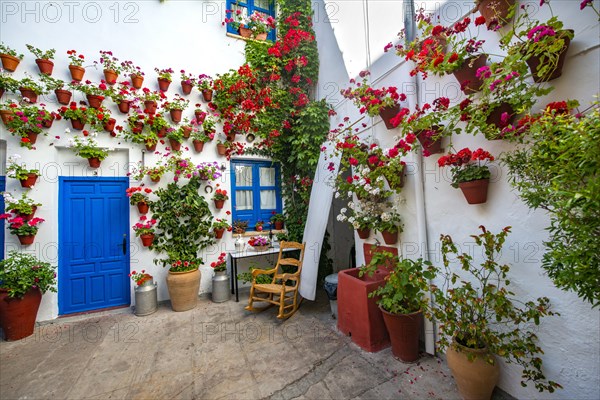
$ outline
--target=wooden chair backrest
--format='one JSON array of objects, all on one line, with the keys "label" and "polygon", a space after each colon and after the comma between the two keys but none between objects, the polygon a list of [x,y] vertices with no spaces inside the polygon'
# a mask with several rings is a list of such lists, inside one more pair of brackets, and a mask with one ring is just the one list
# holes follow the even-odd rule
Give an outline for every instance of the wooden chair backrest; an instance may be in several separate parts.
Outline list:
[{"label": "wooden chair backrest", "polygon": [[[284,266],[295,266],[298,268],[294,275],[299,275],[301,271],[303,262],[305,247],[305,243],[291,242],[282,241],[280,244],[280,248],[278,261],[276,267],[277,269],[276,274],[280,274],[284,273],[281,267]],[[284,249],[291,249],[289,248],[300,250],[300,255],[298,259],[292,258],[284,258],[288,252],[284,253]]]}]

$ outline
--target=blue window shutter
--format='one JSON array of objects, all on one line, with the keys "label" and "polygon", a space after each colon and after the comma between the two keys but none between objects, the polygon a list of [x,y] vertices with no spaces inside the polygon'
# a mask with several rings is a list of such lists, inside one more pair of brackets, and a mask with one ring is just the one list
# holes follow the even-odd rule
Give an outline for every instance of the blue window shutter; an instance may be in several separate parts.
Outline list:
[{"label": "blue window shutter", "polygon": [[[251,15],[254,11],[258,11],[269,15],[276,19],[276,11],[275,2],[271,1],[269,4],[269,8],[267,9],[260,7],[254,5],[254,0],[226,0],[226,10],[232,10],[234,6],[242,7],[247,9],[247,15]],[[268,35],[268,39],[274,42],[276,39],[276,29],[272,29]],[[227,32],[238,35],[238,31],[233,28],[230,24],[227,24]],[[229,18],[233,17],[230,12],[225,15]]]}]

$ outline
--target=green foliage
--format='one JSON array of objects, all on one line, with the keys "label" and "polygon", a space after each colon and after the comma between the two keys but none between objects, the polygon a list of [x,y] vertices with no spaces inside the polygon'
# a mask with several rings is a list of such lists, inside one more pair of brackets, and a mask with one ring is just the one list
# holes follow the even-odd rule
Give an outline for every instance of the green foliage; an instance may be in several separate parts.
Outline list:
[{"label": "green foliage", "polygon": [[[523,367],[521,385],[525,386],[531,380],[539,391],[547,390],[551,392],[561,387],[558,383],[547,380],[542,371],[542,361],[538,355],[544,353],[537,343],[537,337],[532,328],[532,324],[539,325],[541,317],[555,315],[550,309],[548,297],[541,297],[534,301],[520,302],[509,287],[511,281],[508,279],[509,265],[501,265],[497,262],[510,227],[505,228],[496,235],[488,231],[481,225],[482,234],[471,236],[480,250],[476,248],[472,253],[485,255],[480,265],[475,264],[472,255],[459,252],[451,237],[447,235],[441,235],[443,264],[444,270],[439,274],[444,280],[440,288],[432,284],[431,291],[435,301],[430,312],[425,313],[437,320],[441,334],[438,342],[441,351],[450,345],[448,338],[452,337],[461,345],[476,349],[487,348],[490,352],[486,362],[493,363],[492,353],[502,357],[509,363],[517,363]],[[451,268],[450,259],[457,261],[461,271],[455,272],[456,268]]]},{"label": "green foliage", "polygon": [[573,291],[596,307],[600,304],[600,215],[600,146],[600,105],[596,103],[591,111],[579,118],[567,113],[546,113],[530,126],[530,139],[527,147],[504,155],[502,161],[508,168],[512,186],[518,190],[523,201],[530,207],[546,210],[550,214],[549,239],[545,244],[547,251],[544,255],[542,266],[557,287]]},{"label": "green foliage", "polygon": [[201,183],[198,177],[193,177],[187,184],[180,186],[176,182],[171,183],[165,188],[158,189],[155,193],[158,198],[153,204],[153,218],[157,220],[157,233],[151,249],[161,253],[167,254],[167,259],[155,260],[156,264],[160,263],[165,266],[177,261],[190,262],[203,261],[197,254],[200,250],[214,242],[211,226],[212,222],[212,214],[207,203],[199,193]]},{"label": "green foliage", "polygon": [[482,166],[474,164],[470,164],[462,167],[453,167],[452,172],[453,180],[451,185],[456,188],[459,188],[459,183],[466,182],[483,179],[489,179],[491,175],[489,168],[486,166]]},{"label": "green foliage", "polygon": [[38,287],[42,293],[49,291],[56,292],[56,277],[55,268],[46,262],[42,262],[32,255],[15,251],[11,251],[5,260],[0,261],[0,289],[7,290],[9,297],[22,297],[32,288]]},{"label": "green foliage", "polygon": [[[254,267],[250,267],[248,272],[239,273],[236,278],[240,280],[244,283],[247,283],[252,282],[253,278],[252,275],[252,271],[259,268]],[[271,274],[260,274],[256,276],[256,283],[259,284],[267,284],[271,283],[273,279],[273,275]]]}]

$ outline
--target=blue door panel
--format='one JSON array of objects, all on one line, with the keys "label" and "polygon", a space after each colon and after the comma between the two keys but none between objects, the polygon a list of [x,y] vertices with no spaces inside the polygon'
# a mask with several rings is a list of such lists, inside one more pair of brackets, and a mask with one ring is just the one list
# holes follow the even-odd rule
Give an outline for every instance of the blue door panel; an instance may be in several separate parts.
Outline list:
[{"label": "blue door panel", "polygon": [[128,247],[129,239],[129,206],[125,191],[128,186],[128,178],[60,178],[59,227],[59,314],[65,314],[130,304],[129,261]]}]

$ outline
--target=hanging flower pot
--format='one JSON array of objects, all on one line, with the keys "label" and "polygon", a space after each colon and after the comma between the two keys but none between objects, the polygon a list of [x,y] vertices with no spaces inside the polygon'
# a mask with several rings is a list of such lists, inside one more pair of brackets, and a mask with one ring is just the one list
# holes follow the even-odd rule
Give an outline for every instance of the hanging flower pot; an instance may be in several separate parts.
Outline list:
[{"label": "hanging flower pot", "polygon": [[4,69],[10,72],[14,72],[18,66],[20,62],[20,59],[16,57],[6,54],[2,53],[4,54],[0,54],[1,62],[2,60],[2,65]]},{"label": "hanging flower pot", "polygon": [[564,40],[564,46],[558,53],[558,58],[555,66],[541,74],[538,73],[538,69],[541,64],[541,59],[536,56],[529,57],[526,61],[532,74],[533,78],[536,83],[547,82],[555,79],[561,76],[567,53],[571,40],[565,33],[570,32],[572,36],[575,31],[570,29],[565,31],[559,31],[556,36]]},{"label": "hanging flower pot", "polygon": [[165,127],[166,128],[162,128],[157,132],[157,136],[160,138],[162,138],[166,137],[166,132],[167,128]]},{"label": "hanging flower pot", "polygon": [[467,58],[459,68],[453,72],[456,79],[461,86],[463,93],[468,94],[480,91],[483,84],[483,81],[479,78],[476,75],[478,69],[485,66],[487,61],[487,54],[482,54],[474,57]]},{"label": "hanging flower pot", "polygon": [[396,244],[398,239],[398,232],[396,232],[382,231],[381,233],[385,243],[391,245]]},{"label": "hanging flower pot", "polygon": [[215,208],[218,209],[222,209],[224,206],[225,200],[213,200],[215,205]]},{"label": "hanging flower pot", "polygon": [[391,122],[392,117],[393,118],[399,113],[400,109],[400,105],[396,103],[396,105],[388,107],[384,107],[380,109],[379,114],[385,124],[385,125],[388,130],[390,129],[394,129],[395,128]]},{"label": "hanging flower pot", "polygon": [[52,114],[50,114],[50,118],[42,120],[42,127],[45,128],[51,128],[55,119],[54,115]]},{"label": "hanging flower pot", "polygon": [[181,122],[182,118],[182,110],[176,109],[172,109],[170,110],[170,114],[171,120],[175,123],[177,123]]},{"label": "hanging flower pot", "polygon": [[149,207],[147,203],[142,201],[137,203],[137,207],[140,214],[144,215],[148,213],[149,211]]},{"label": "hanging flower pot", "polygon": [[115,84],[118,78],[118,73],[112,70],[108,70],[106,69],[102,72],[104,72],[105,80],[107,84],[111,85]]},{"label": "hanging flower pot", "polygon": [[13,119],[13,112],[10,110],[0,110],[0,116],[2,120],[3,124],[7,126],[9,122]]},{"label": "hanging flower pot", "polygon": [[67,90],[59,89],[54,90],[56,97],[59,104],[65,105],[69,105],[73,93]]},{"label": "hanging flower pot", "polygon": [[282,221],[276,221],[275,220],[274,225],[275,230],[282,230],[284,227],[284,222]]},{"label": "hanging flower pot", "polygon": [[111,132],[114,130],[116,123],[116,119],[112,118],[111,118],[104,124],[104,127],[105,131],[110,132]]},{"label": "hanging flower pot", "polygon": [[155,183],[156,183],[160,182],[161,178],[160,176],[158,177],[151,177],[151,181]]},{"label": "hanging flower pot", "polygon": [[132,85],[135,89],[139,89],[142,87],[144,79],[144,76],[136,74],[132,74],[130,77],[131,79]]},{"label": "hanging flower pot", "polygon": [[182,130],[183,138],[187,139],[191,136],[192,127],[188,125],[183,127],[182,126]]},{"label": "hanging flower pot", "polygon": [[124,114],[130,113],[129,112],[131,104],[132,101],[128,100],[121,100],[117,103],[119,111]]},{"label": "hanging flower pot", "polygon": [[419,359],[419,342],[421,327],[422,311],[418,311],[410,314],[397,314],[389,313],[381,307],[379,307],[382,312],[385,325],[388,331],[392,346],[392,354],[404,362],[413,362]]},{"label": "hanging flower pot", "polygon": [[205,119],[207,114],[205,112],[199,111],[195,111],[195,116],[196,120],[199,125],[203,123]]},{"label": "hanging flower pot", "polygon": [[221,239],[223,236],[225,229],[214,229],[215,238],[217,239]]},{"label": "hanging flower pot", "polygon": [[516,115],[512,107],[509,103],[502,103],[492,111],[487,118],[486,121],[487,124],[496,126],[498,129],[502,129],[512,123]]},{"label": "hanging flower pot", "polygon": [[170,146],[173,151],[180,151],[181,147],[181,142],[178,141],[173,139],[169,139]]},{"label": "hanging flower pot", "polygon": [[213,95],[213,91],[209,89],[207,90],[202,90],[202,95],[205,102],[209,102],[212,101]]},{"label": "hanging flower pot", "polygon": [[158,78],[158,84],[160,91],[166,92],[167,91],[168,91],[171,81],[168,80],[163,78]]},{"label": "hanging flower pot", "polygon": [[[37,206],[31,206],[32,210],[33,211],[29,214],[18,213],[19,217],[21,217],[25,222],[29,221],[34,217],[37,210]],[[14,210],[13,211],[14,213]]]},{"label": "hanging flower pot", "polygon": [[23,87],[19,88],[19,89],[23,97],[27,98],[29,99],[31,103],[36,103],[38,98],[38,95],[31,89]]},{"label": "hanging flower pot", "polygon": [[245,38],[251,38],[252,34],[252,30],[244,27],[240,26],[238,30],[238,31],[240,35],[241,36]]},{"label": "hanging flower pot", "polygon": [[52,75],[54,64],[51,60],[43,59],[36,59],[35,61],[39,69],[41,74],[48,75],[48,76]]},{"label": "hanging flower pot", "polygon": [[487,202],[487,194],[489,182],[489,179],[480,179],[476,180],[467,182],[461,182],[458,184],[469,205],[470,204],[481,204]]},{"label": "hanging flower pot", "polygon": [[429,129],[421,130],[416,133],[417,138],[423,148],[424,153],[433,154],[442,153],[442,141],[441,137],[436,137],[442,127],[434,126]]},{"label": "hanging flower pot", "polygon": [[144,102],[145,108],[145,112],[148,114],[155,114],[157,109],[157,105],[156,101],[152,100],[148,100]]},{"label": "hanging flower pot", "polygon": [[2,329],[6,340],[9,341],[19,340],[32,335],[34,331],[37,314],[42,297],[41,291],[37,288],[31,288],[22,298],[16,297],[9,297],[6,290],[0,290],[0,320]]},{"label": "hanging flower pot", "polygon": [[157,142],[146,142],[145,145],[146,150],[150,152],[154,152],[155,151],[157,146]]},{"label": "hanging flower pot", "polygon": [[503,26],[510,22],[512,18],[510,19],[507,18],[511,7],[515,4],[515,0],[480,0],[477,6],[479,12],[485,19],[487,28],[491,30],[498,26]]},{"label": "hanging flower pot", "polygon": [[99,158],[95,157],[90,157],[92,158],[88,158],[88,162],[90,167],[93,168],[99,168],[101,164],[101,160]]},{"label": "hanging flower pot", "polygon": [[191,83],[187,82],[181,82],[182,92],[185,95],[189,95],[191,92],[193,87]]},{"label": "hanging flower pot", "polygon": [[195,151],[199,153],[202,152],[204,146],[204,142],[202,141],[197,140],[193,140],[193,146]]},{"label": "hanging flower pot", "polygon": [[369,228],[366,228],[362,229],[357,229],[357,232],[360,239],[368,239],[370,235],[370,230]]},{"label": "hanging flower pot", "polygon": [[26,136],[29,140],[29,143],[34,144],[36,143],[38,137],[38,133],[36,132],[28,131],[30,132],[26,132]]},{"label": "hanging flower pot", "polygon": [[223,144],[218,143],[216,147],[217,147],[217,152],[218,154],[223,156],[226,155],[227,149],[227,147]]},{"label": "hanging flower pot", "polygon": [[82,121],[78,119],[71,119],[71,124],[73,129],[81,131],[85,126],[85,122]]},{"label": "hanging flower pot", "polygon": [[24,246],[33,244],[33,243],[35,239],[35,235],[17,235],[18,238],[20,242],[20,244]]},{"label": "hanging flower pot", "polygon": [[25,188],[29,188],[33,187],[37,180],[38,176],[37,174],[30,173],[27,178],[20,180],[21,187]]},{"label": "hanging flower pot", "polygon": [[145,235],[140,235],[141,240],[144,247],[148,247],[152,245],[155,235],[153,234],[143,234]]},{"label": "hanging flower pot", "polygon": [[88,95],[90,94],[86,95],[88,102],[89,106],[96,109],[100,108],[104,99],[104,97],[103,96],[95,95]]},{"label": "hanging flower pot", "polygon": [[[453,342],[448,348],[446,354],[448,365],[456,382],[461,397],[465,399],[490,399],[493,391],[498,381],[500,373],[500,369],[496,359],[493,365],[489,364],[486,360],[490,355],[488,349],[472,349],[458,344],[454,339]],[[453,346],[461,349],[456,351]]]},{"label": "hanging flower pot", "polygon": [[73,65],[69,65],[69,69],[71,74],[72,80],[80,82],[82,80],[85,73],[85,68],[79,66]]}]

